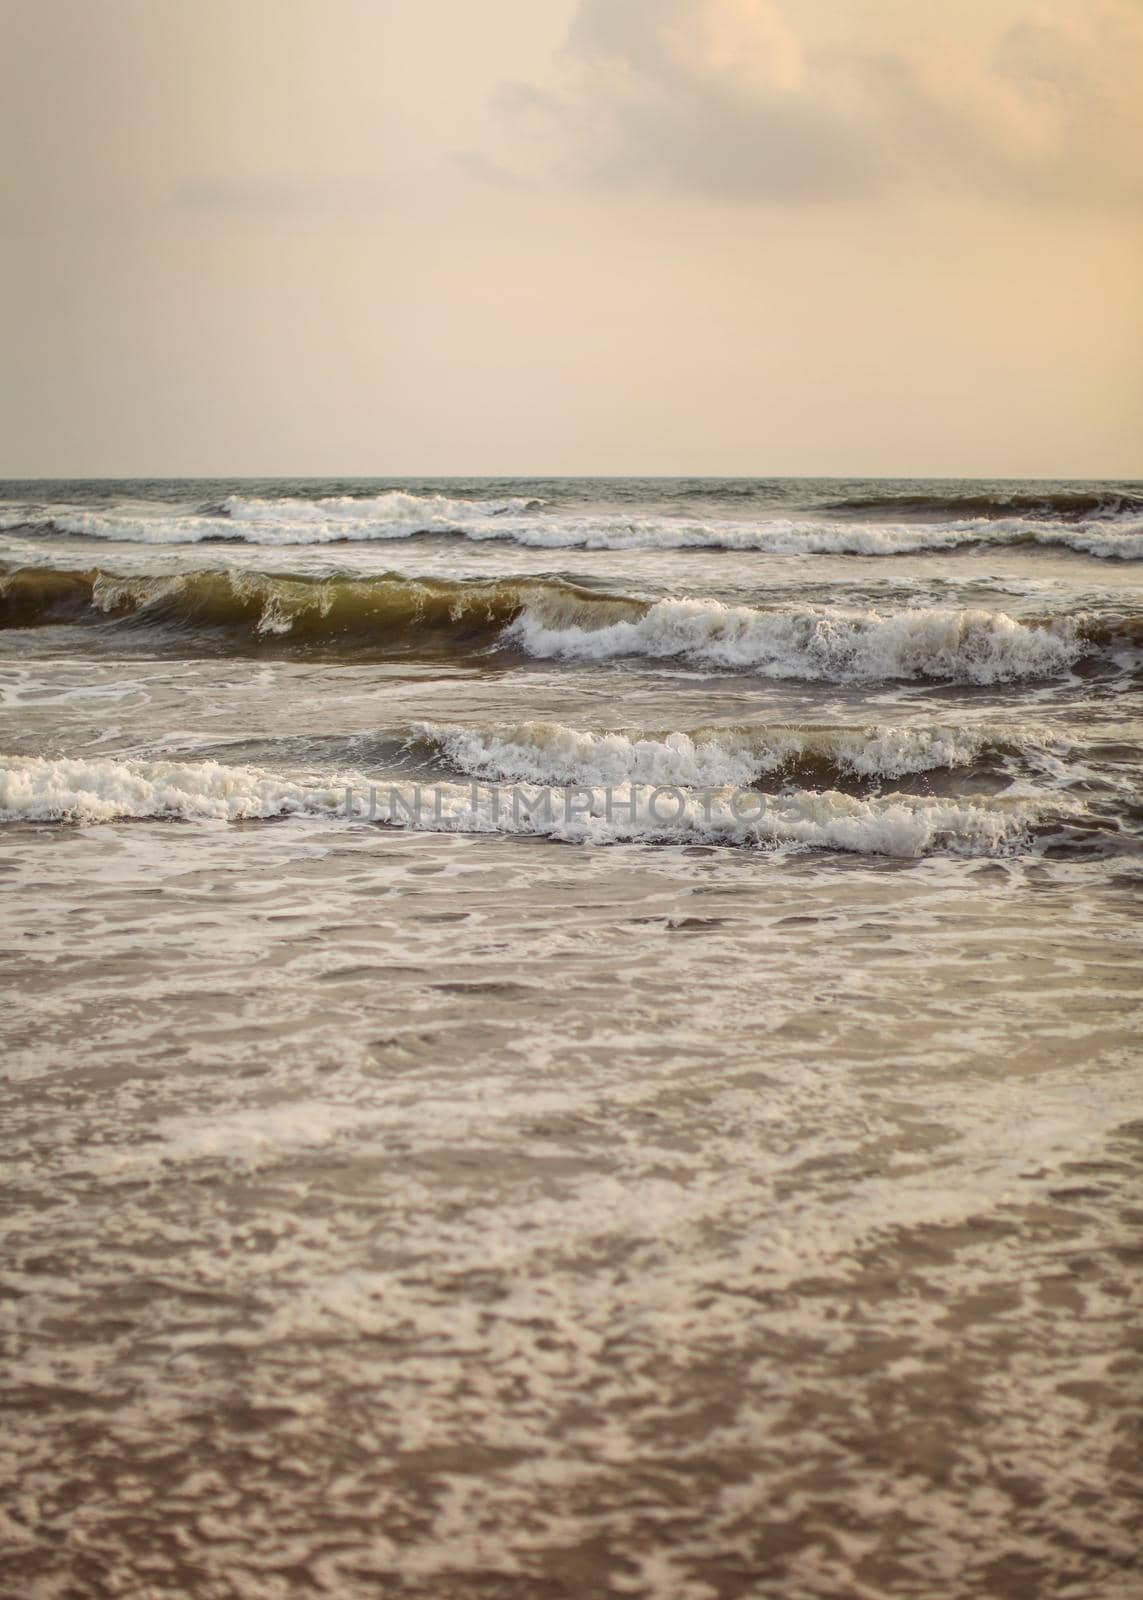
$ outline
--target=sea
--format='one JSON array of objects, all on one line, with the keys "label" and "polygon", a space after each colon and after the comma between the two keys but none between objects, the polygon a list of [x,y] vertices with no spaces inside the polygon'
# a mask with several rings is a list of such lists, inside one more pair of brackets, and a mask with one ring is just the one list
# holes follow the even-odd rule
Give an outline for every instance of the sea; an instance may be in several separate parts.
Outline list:
[{"label": "sea", "polygon": [[9,482],[0,484],[0,863],[3,989],[1,1593],[24,1600],[359,1600],[881,1600],[1127,1600],[1140,1592],[1143,1357],[1143,981],[1143,482],[579,478]]}]

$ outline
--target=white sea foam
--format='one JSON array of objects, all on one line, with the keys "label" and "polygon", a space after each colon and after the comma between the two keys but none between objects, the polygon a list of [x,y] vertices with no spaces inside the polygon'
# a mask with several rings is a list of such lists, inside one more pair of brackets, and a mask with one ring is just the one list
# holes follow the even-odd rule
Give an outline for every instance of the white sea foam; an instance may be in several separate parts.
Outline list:
[{"label": "white sea foam", "polygon": [[938,608],[882,613],[874,610],[854,612],[831,607],[762,611],[703,598],[656,601],[640,616],[592,628],[564,622],[557,604],[530,603],[502,635],[534,657],[600,661],[626,656],[675,659],[718,668],[748,669],[765,676],[849,681],[924,677],[985,684],[1054,675],[1073,666],[1083,650],[1069,622],[1037,627],[1018,622],[1002,612]]},{"label": "white sea foam", "polygon": [[[853,777],[898,779],[916,773],[971,765],[992,741],[987,729],[943,725],[864,728],[728,727],[659,733],[583,730],[552,722],[530,721],[488,728],[416,722],[410,730],[412,740],[430,745],[456,770],[488,782],[599,785],[628,783],[701,787],[742,787],[799,760],[820,760]],[[1004,730],[1005,747],[1019,740],[1033,745],[1035,731]]]},{"label": "white sea foam", "polygon": [[160,508],[120,508],[98,512],[77,508],[49,507],[34,514],[6,515],[2,525],[9,529],[31,523],[38,526],[46,523],[58,533],[118,542],[166,545],[190,544],[212,539],[235,537],[227,529],[225,519],[200,516],[189,510],[178,511],[164,506]]},{"label": "white sea foam", "polygon": [[522,546],[547,549],[687,551],[711,548],[731,551],[799,555],[826,554],[887,555],[946,550],[971,540],[971,535],[952,529],[923,530],[901,526],[838,526],[775,518],[750,523],[727,520],[690,521],[651,517],[563,517],[522,521],[509,518],[493,527],[469,531],[469,538],[506,538]]},{"label": "white sea foam", "polygon": [[[522,514],[537,503],[520,498],[491,501],[452,499],[441,495],[419,496],[397,491],[368,499],[337,497],[314,500],[292,499],[268,500],[233,497],[224,502],[219,515],[165,507],[123,506],[100,512],[70,507],[49,507],[36,514],[36,521],[48,520],[59,532],[104,540],[163,545],[237,539],[247,543],[271,546],[309,545],[343,541],[401,540],[422,533],[463,533],[475,539],[501,537],[499,518]],[[12,527],[28,520],[27,513],[8,513],[2,526]]]},{"label": "white sea foam", "polygon": [[709,548],[777,554],[883,556],[945,551],[978,543],[999,546],[1028,543],[1065,548],[1104,559],[1143,560],[1143,526],[1138,518],[1060,524],[1025,518],[955,520],[921,523],[882,521],[876,523],[789,516],[689,519],[681,516],[557,510],[521,496],[478,500],[395,490],[372,497],[337,496],[314,499],[229,497],[215,513],[132,501],[99,511],[66,505],[9,508],[0,514],[0,529],[47,522],[63,533],[120,542],[173,545],[223,539],[268,546],[319,545],[332,542],[404,540],[420,533],[455,534],[477,542],[496,540],[542,549],[682,551]]},{"label": "white sea foam", "polygon": [[0,820],[63,820],[90,824],[125,819],[209,819],[234,820],[275,817],[293,812],[334,811],[344,800],[343,790],[333,787],[304,789],[241,767],[231,767],[212,761],[194,763],[0,757]]},{"label": "white sea foam", "polygon": [[453,498],[438,494],[420,496],[400,490],[369,498],[329,497],[318,499],[250,499],[232,496],[223,506],[233,531],[257,543],[259,531],[269,534],[266,542],[291,542],[282,534],[307,533],[317,541],[348,538],[400,538],[423,532],[469,531],[494,537],[498,519],[537,512],[540,502],[520,496],[488,501]]},{"label": "white sea foam", "polygon": [[1110,529],[1098,523],[1088,527],[1038,530],[1035,535],[1035,543],[1046,546],[1059,545],[1079,553],[1094,555],[1100,558],[1126,561],[1143,560],[1143,532],[1137,522],[1131,525]]},{"label": "white sea foam", "polygon": [[959,802],[913,797],[858,799],[834,791],[806,792],[769,799],[724,790],[718,794],[657,793],[619,784],[612,792],[539,789],[518,805],[513,796],[454,783],[423,793],[423,809],[416,810],[412,786],[377,784],[371,796],[369,779],[340,777],[326,784],[289,783],[248,768],[222,766],[216,762],[187,763],[6,757],[0,760],[0,821],[28,820],[103,823],[119,820],[235,820],[297,815],[347,819],[346,787],[353,789],[352,817],[437,832],[535,834],[582,843],[658,842],[810,847],[909,857],[940,849],[963,854],[991,854],[1019,846],[1036,814],[1029,804]]}]

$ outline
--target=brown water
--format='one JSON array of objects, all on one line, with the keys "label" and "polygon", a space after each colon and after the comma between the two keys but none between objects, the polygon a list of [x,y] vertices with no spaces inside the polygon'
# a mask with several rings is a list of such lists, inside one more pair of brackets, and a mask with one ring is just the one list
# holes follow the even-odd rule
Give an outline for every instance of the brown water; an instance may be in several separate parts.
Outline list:
[{"label": "brown water", "polygon": [[[163,615],[149,628],[75,617],[0,632],[3,935],[5,1424],[0,1465],[1,1594],[41,1600],[400,1595],[418,1600],[932,1598],[1126,1600],[1139,1593],[1143,1495],[1140,1227],[1143,1209],[1137,682],[1122,658],[1041,660],[1040,676],[979,678],[1013,655],[949,655],[947,638],[923,637],[944,675],[878,678],[863,634],[842,659],[801,634],[781,647],[817,651],[789,675],[683,655],[544,654],[545,637],[450,662],[413,644],[366,661],[314,659],[279,630],[236,651]],[[719,591],[728,607],[835,604],[915,611],[988,604],[1060,632],[1079,595],[1098,621],[1132,612],[1128,564],[1022,546],[1014,553],[896,558],[731,554],[704,591],[696,583],[710,552],[660,555],[641,600]],[[497,828],[487,800],[423,832],[344,815],[344,784],[442,782],[453,802],[479,783],[741,785],[769,799],[771,834],[718,832],[693,807],[673,832],[610,828],[600,811],[567,827]],[[123,575],[205,569],[317,571],[315,552],[122,546],[99,560]],[[460,556],[444,543],[338,553],[340,568],[486,578],[481,561],[535,576],[534,553]],[[628,594],[640,553],[560,554],[570,581]],[[80,542],[18,535],[0,558],[85,571]],[[776,649],[751,617],[702,636],[742,652]]]}]

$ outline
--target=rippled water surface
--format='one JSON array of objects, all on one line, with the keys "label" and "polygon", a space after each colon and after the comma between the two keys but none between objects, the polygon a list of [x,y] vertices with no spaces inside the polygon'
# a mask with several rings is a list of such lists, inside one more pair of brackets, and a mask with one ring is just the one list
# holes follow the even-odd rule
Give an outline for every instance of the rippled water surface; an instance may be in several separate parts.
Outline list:
[{"label": "rippled water surface", "polygon": [[[1139,485],[609,483],[6,485],[0,495],[0,880],[3,884],[5,1429],[0,1464],[5,1595],[480,1600],[620,1596],[675,1600],[1136,1596],[1140,1581],[1140,1220],[1143,1216],[1143,1075],[1140,1071],[1140,705]],[[393,799],[417,784],[444,797],[417,827]],[[551,808],[519,816],[502,800],[519,785]]]}]

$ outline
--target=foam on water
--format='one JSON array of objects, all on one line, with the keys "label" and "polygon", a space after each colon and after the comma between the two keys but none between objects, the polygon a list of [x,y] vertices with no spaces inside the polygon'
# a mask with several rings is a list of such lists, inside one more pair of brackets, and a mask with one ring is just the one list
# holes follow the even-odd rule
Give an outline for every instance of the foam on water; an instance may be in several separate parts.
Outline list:
[{"label": "foam on water", "polygon": [[1037,811],[1028,803],[948,801],[902,796],[861,800],[833,791],[806,791],[765,800],[759,795],[642,791],[627,784],[605,793],[543,789],[522,797],[446,783],[419,797],[414,786],[382,784],[357,775],[340,775],[327,782],[288,782],[257,770],[209,761],[194,763],[6,757],[0,763],[0,821],[58,821],[84,824],[163,819],[237,821],[294,815],[374,821],[432,832],[530,834],[583,843],[645,842],[792,845],[906,857],[944,849],[967,854],[993,854],[1024,842]]},{"label": "foam on water", "polygon": [[[559,484],[475,484],[346,483],[279,484],[9,486],[28,502],[0,554],[69,568],[0,573],[0,687],[7,705],[0,785],[8,941],[3,1292],[12,1306],[2,1526],[12,1593],[282,1596],[300,1586],[336,1597],[630,1592],[667,1600],[755,1595],[1082,1595],[1135,1600],[1140,1481],[1121,1426],[1134,1402],[1131,1223],[1143,1152],[1137,1051],[1141,618],[1125,565],[1083,559],[1073,541],[1134,538],[1142,507],[1132,486]],[[99,547],[32,535],[45,494],[88,516],[169,524],[170,540]],[[796,554],[704,554],[652,542],[711,525],[788,542]],[[580,530],[601,541],[559,561],[522,541]],[[439,513],[477,531],[403,545],[410,523]],[[836,550],[901,541],[910,555],[875,567]],[[333,551],[362,516],[404,531]],[[244,544],[178,544],[204,526]]]},{"label": "foam on water", "polygon": [[933,678],[968,684],[989,684],[1056,676],[1093,653],[1128,667],[1143,641],[1143,617],[1074,613],[1017,620],[1004,612],[973,607],[910,605],[903,609],[832,605],[736,605],[703,596],[652,600],[584,587],[556,577],[451,580],[386,573],[369,579],[209,569],[153,575],[26,567],[0,573],[0,629],[95,621],[166,629],[185,645],[197,634],[227,633],[246,647],[262,643],[350,652],[360,659],[383,659],[396,649],[464,654],[509,647],[536,658],[596,662],[628,656],[838,683],[879,679]]},{"label": "foam on water", "polygon": [[745,786],[764,776],[804,765],[819,766],[840,776],[895,779],[926,772],[972,766],[986,751],[1001,754],[1018,748],[1030,754],[1052,738],[1044,731],[946,725],[851,728],[814,728],[750,726],[705,728],[665,733],[576,729],[560,723],[529,721],[489,728],[416,722],[409,730],[412,743],[426,745],[459,771],[487,781],[598,785],[624,783],[695,786]]},{"label": "foam on water", "polygon": [[1132,500],[1119,515],[1096,511],[1082,518],[1059,508],[1036,514],[1033,505],[998,503],[990,510],[955,500],[926,512],[924,521],[910,520],[908,502],[871,502],[868,511],[881,513],[876,521],[855,521],[844,504],[825,512],[778,515],[743,509],[735,516],[715,515],[695,519],[680,514],[557,507],[527,496],[478,499],[394,490],[378,495],[264,498],[230,495],[212,509],[128,502],[99,510],[69,504],[12,506],[0,513],[0,529],[30,528],[99,540],[166,545],[222,540],[274,546],[401,540],[424,534],[453,534],[475,542],[502,541],[540,549],[684,551],[707,548],[795,555],[886,556],[945,552],[964,547],[1032,544],[1060,548],[1111,560],[1143,560],[1143,523]]},{"label": "foam on water", "polygon": [[626,656],[684,660],[711,667],[750,670],[768,676],[844,681],[925,677],[975,684],[989,684],[1055,675],[1072,667],[1084,652],[1073,625],[1063,621],[1040,627],[1018,622],[1002,612],[940,608],[892,613],[846,611],[833,607],[764,611],[701,598],[656,601],[637,617],[591,628],[566,623],[548,607],[531,603],[504,634],[534,657],[600,661]]}]

